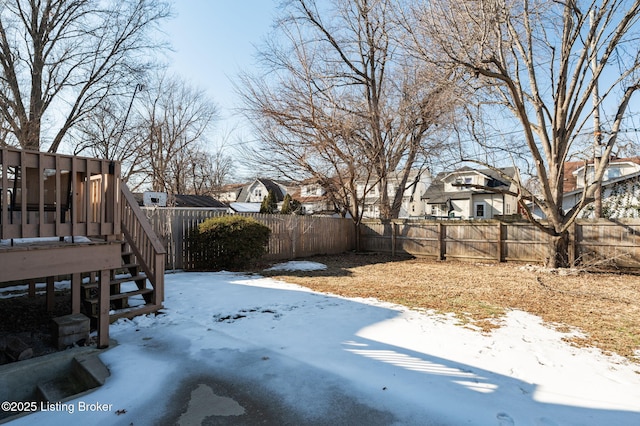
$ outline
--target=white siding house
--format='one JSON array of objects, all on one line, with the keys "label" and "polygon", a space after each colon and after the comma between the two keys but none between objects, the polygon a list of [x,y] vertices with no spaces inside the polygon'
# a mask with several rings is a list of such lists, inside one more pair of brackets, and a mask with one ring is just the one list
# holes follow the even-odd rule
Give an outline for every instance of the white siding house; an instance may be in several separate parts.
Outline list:
[{"label": "white siding house", "polygon": [[491,219],[497,216],[511,215],[517,213],[517,198],[503,192],[508,191],[515,192],[515,187],[505,176],[514,177],[518,170],[512,167],[499,169],[499,172],[489,169],[478,170],[467,167],[463,167],[453,172],[438,174],[430,186],[421,197],[425,204],[425,217],[430,218],[485,219]]},{"label": "white siding house", "polygon": [[[606,218],[635,218],[640,217],[640,157],[621,159],[612,159],[603,177],[602,190],[602,216]],[[593,182],[594,169],[593,164],[581,163],[566,163],[565,168],[565,179],[563,205],[564,211],[568,211],[580,201],[585,186]],[[595,218],[593,203],[582,210],[580,217],[585,218]]]},{"label": "white siding house", "polygon": [[[409,175],[403,193],[401,208],[398,217],[402,218],[421,217],[425,214],[424,205],[419,196],[427,189],[431,182],[431,174],[426,170],[412,170]],[[380,218],[380,185],[376,184],[360,182],[356,186],[358,199],[364,197],[363,210],[363,218]],[[391,203],[401,180],[399,176],[393,176],[388,179],[387,194]]]}]

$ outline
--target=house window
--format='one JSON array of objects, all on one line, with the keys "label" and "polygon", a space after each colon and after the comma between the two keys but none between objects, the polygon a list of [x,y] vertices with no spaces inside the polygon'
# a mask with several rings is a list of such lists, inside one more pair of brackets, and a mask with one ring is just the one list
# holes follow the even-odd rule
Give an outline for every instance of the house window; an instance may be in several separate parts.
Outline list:
[{"label": "house window", "polygon": [[455,180],[455,184],[454,188],[458,190],[462,190],[463,189],[462,186],[458,186],[456,185],[461,185],[463,183],[463,179],[461,177],[457,177]]},{"label": "house window", "polygon": [[511,214],[511,204],[509,203],[505,203],[505,214],[507,215]]},{"label": "house window", "polygon": [[607,172],[607,179],[612,179],[616,178],[621,177],[622,174],[620,168],[616,167],[614,168],[609,168]]},{"label": "house window", "polygon": [[476,203],[475,206],[475,216],[481,218],[485,217],[485,203]]},{"label": "house window", "polygon": [[431,215],[436,216],[438,214],[438,210],[436,206],[437,205],[432,205],[431,208]]},{"label": "house window", "polygon": [[254,195],[259,198],[263,197],[262,196],[262,193],[261,189],[255,189],[254,191]]},{"label": "house window", "polygon": [[465,177],[464,182],[464,183],[468,185],[472,184],[472,178],[470,177]]}]

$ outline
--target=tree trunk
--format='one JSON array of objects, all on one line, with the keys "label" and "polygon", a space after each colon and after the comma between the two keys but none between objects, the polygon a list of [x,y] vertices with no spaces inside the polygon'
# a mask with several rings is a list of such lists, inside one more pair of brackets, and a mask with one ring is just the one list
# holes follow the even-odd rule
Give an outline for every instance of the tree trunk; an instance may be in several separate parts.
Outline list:
[{"label": "tree trunk", "polygon": [[388,191],[388,179],[385,177],[383,177],[378,184],[379,192],[379,218],[382,220],[389,220],[392,218],[389,200]]},{"label": "tree trunk", "polygon": [[550,251],[546,266],[550,268],[562,268],[569,267],[569,232],[565,231],[558,235],[552,235],[550,239]]}]

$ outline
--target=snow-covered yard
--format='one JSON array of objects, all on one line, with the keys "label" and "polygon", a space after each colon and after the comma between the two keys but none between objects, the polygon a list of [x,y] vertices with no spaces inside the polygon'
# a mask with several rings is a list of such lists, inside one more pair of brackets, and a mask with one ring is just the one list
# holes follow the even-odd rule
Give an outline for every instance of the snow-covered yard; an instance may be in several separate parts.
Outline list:
[{"label": "snow-covered yard", "polygon": [[[68,404],[76,409],[42,412],[15,420],[11,425],[130,424],[200,424],[183,416],[184,393],[195,392],[201,384],[217,381],[229,384],[256,399],[295,413],[297,418],[308,424],[381,424],[416,425],[432,424],[507,425],[640,425],[640,366],[618,357],[602,355],[598,350],[573,347],[561,340],[568,335],[544,326],[539,318],[520,311],[511,311],[503,320],[502,327],[486,335],[458,324],[451,317],[416,311],[370,299],[349,299],[313,292],[304,288],[255,275],[223,272],[217,273],[179,273],[166,275],[165,314],[114,323],[110,334],[119,344],[100,356],[112,373],[104,386]],[[109,405],[107,412],[77,410],[79,401]],[[240,400],[236,412],[226,412],[229,421],[252,409]],[[286,264],[285,268],[314,269],[324,266],[307,262]],[[355,412],[370,412],[370,418],[349,418]],[[213,405],[214,392],[199,403]]]}]

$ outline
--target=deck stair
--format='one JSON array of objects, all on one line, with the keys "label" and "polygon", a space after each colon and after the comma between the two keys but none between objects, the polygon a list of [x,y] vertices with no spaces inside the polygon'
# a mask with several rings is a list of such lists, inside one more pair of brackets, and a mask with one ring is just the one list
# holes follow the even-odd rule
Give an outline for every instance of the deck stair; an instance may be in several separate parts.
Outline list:
[{"label": "deck stair", "polygon": [[[164,268],[164,249],[128,189],[123,184],[122,189],[123,208],[122,213],[122,223],[123,239],[121,247],[121,266],[110,273],[109,320],[113,322],[120,318],[132,318],[136,316],[156,312],[162,308]],[[98,318],[98,280],[95,274],[83,280],[81,295],[85,312],[90,318]]]},{"label": "deck stair", "polygon": [[[154,287],[142,269],[136,257],[129,244],[125,240],[122,244],[122,267],[111,270],[110,279],[110,323],[120,318],[131,318],[157,311],[163,307],[154,303]],[[90,275],[83,280],[81,294],[84,313],[91,318],[97,320],[98,312],[98,278],[94,275]]]}]

